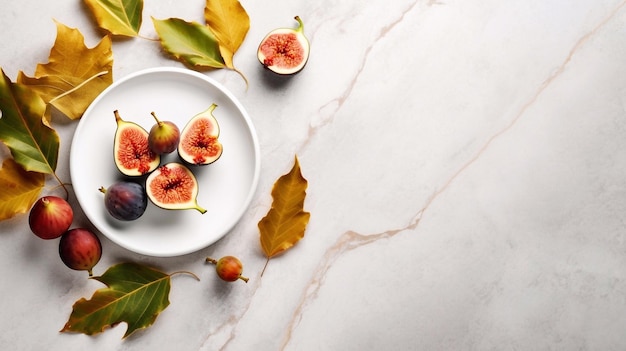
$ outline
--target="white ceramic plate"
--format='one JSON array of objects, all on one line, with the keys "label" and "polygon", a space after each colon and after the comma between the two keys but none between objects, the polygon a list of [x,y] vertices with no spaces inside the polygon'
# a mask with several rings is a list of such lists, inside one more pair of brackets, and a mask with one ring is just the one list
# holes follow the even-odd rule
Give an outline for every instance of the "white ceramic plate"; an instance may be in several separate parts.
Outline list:
[{"label": "white ceramic plate", "polygon": [[[88,218],[97,229],[115,243],[127,249],[141,254],[160,257],[177,256],[197,251],[210,245],[228,233],[247,209],[258,183],[260,160],[257,136],[248,114],[235,97],[220,84],[202,74],[187,69],[167,68],[158,68],[140,71],[118,80],[97,97],[85,112],[78,125],[72,142],[70,154],[70,172],[74,191],[80,205]],[[145,215],[134,221],[124,222],[112,218],[105,209],[102,194],[98,189],[102,186],[106,187],[117,181],[127,179],[116,168],[113,158],[113,144],[116,125],[113,111],[117,109],[124,120],[135,122],[149,131],[155,122],[150,113],[154,111],[160,119],[173,121],[182,129],[191,117],[209,107],[214,102],[217,106],[213,113],[220,126],[220,140],[224,147],[223,155],[212,165],[191,167],[199,183],[198,203],[208,211],[204,214],[194,210],[164,210],[149,202]],[[161,163],[176,161],[181,162],[176,152],[162,157]],[[145,185],[145,177],[135,179]]]}]

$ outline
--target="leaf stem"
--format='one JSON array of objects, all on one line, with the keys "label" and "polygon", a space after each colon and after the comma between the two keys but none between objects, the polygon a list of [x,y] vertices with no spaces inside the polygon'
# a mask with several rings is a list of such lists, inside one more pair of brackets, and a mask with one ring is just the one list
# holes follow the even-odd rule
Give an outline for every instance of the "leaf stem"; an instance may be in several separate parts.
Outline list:
[{"label": "leaf stem", "polygon": [[230,68],[230,69],[237,73],[243,78],[246,85],[246,91],[248,90],[249,86],[249,82],[246,76],[241,71],[234,67]]},{"label": "leaf stem", "polygon": [[71,185],[71,183],[65,183],[60,179],[56,173],[57,172],[53,172],[52,174],[55,179],[59,182],[59,185],[54,187],[52,190],[56,189],[58,187],[64,188],[63,189],[65,193],[65,199],[66,201],[69,200],[69,191],[66,186],[67,185]]},{"label": "leaf stem", "polygon": [[80,83],[80,84],[73,88],[51,99],[48,103],[51,104],[57,100],[58,100],[72,93],[87,84],[94,79],[106,74],[110,72],[107,70],[108,71],[103,71],[96,74],[90,77],[86,80]]},{"label": "leaf stem", "polygon": [[268,257],[262,271],[260,276],[262,277],[265,271],[270,260],[270,258]]},{"label": "leaf stem", "polygon": [[200,281],[200,278],[195,274],[189,271],[177,271],[170,274],[168,275],[171,277],[178,274],[184,274],[189,275],[193,277],[198,281]]}]

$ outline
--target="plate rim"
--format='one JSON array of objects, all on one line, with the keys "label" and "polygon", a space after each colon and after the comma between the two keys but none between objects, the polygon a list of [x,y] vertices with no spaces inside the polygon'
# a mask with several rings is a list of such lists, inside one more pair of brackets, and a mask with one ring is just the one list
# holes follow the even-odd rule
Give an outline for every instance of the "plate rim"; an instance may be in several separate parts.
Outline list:
[{"label": "plate rim", "polygon": [[75,173],[74,168],[76,154],[74,151],[77,146],[79,134],[88,120],[82,118],[87,115],[114,89],[128,81],[152,74],[172,73],[176,75],[189,76],[201,80],[217,89],[229,99],[239,111],[248,130],[253,148],[255,165],[250,189],[245,199],[241,204],[240,212],[236,214],[236,218],[231,225],[224,229],[224,233],[218,236],[213,240],[196,247],[164,253],[141,249],[128,244],[114,236],[109,235],[95,224],[84,205],[85,199],[73,188],[74,195],[85,216],[91,225],[96,228],[99,232],[117,245],[129,251],[139,254],[154,257],[177,257],[193,253],[209,247],[231,232],[234,227],[238,224],[248,209],[257,190],[260,177],[261,160],[259,139],[255,127],[247,110],[239,100],[224,85],[212,78],[201,73],[187,68],[169,67],[153,67],[143,69],[130,73],[115,81],[101,92],[90,104],[83,114],[75,129],[71,140],[69,152],[69,171],[70,179],[73,179]]}]

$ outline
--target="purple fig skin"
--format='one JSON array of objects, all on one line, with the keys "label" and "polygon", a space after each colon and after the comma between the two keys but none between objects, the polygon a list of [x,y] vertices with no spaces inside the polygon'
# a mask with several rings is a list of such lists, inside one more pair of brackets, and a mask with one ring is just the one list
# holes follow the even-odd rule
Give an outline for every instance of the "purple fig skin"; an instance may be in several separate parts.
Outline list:
[{"label": "purple fig skin", "polygon": [[155,119],[157,123],[150,129],[148,140],[149,146],[152,152],[159,154],[167,154],[176,150],[180,137],[180,130],[172,121],[160,121],[153,111],[151,114]]},{"label": "purple fig skin", "polygon": [[99,262],[102,254],[102,249],[101,242],[95,234],[89,230],[84,228],[75,228],[69,230],[62,235],[59,245],[59,255],[64,264],[69,268],[75,270],[83,270],[87,271],[90,277],[93,276],[92,271],[93,267]]},{"label": "purple fig skin", "polygon": [[44,196],[37,200],[31,209],[29,215],[29,225],[32,232],[40,238],[47,240],[54,239],[59,237],[68,230],[73,220],[73,211],[69,203],[65,200],[59,197],[53,196]]}]

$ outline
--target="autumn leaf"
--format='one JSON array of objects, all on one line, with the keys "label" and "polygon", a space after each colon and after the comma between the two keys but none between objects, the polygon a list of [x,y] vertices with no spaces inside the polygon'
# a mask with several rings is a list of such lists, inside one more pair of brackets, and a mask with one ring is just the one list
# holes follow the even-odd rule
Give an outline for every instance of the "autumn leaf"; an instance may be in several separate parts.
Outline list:
[{"label": "autumn leaf", "polygon": [[306,195],[307,181],[302,175],[299,163],[296,156],[294,165],[290,172],[280,177],[275,183],[272,190],[273,203],[267,214],[258,224],[261,246],[267,258],[266,266],[271,258],[293,246],[304,237],[305,230],[310,217],[310,213],[303,211],[304,202]]},{"label": "autumn leaf", "polygon": [[[107,327],[113,326],[121,322],[126,322],[128,326],[123,338],[125,338],[137,330],[151,326],[159,315],[169,304],[170,278],[174,273],[168,275],[158,270],[136,263],[121,263],[111,267],[101,276],[92,278],[105,284],[108,288],[103,288],[96,291],[90,300],[82,298],[74,303],[72,312],[61,332],[78,332],[90,335],[100,333]],[[198,278],[190,272],[176,272],[192,274],[196,279]]]},{"label": "autumn leaf", "polygon": [[0,68],[0,110],[1,114],[0,123],[0,141],[4,142],[9,149],[15,161],[28,171],[50,174],[54,173],[57,164],[60,140],[56,132],[43,117],[46,109],[46,105],[39,95],[23,84],[13,83]]},{"label": "autumn leaf", "polygon": [[207,0],[204,12],[206,23],[215,36],[218,42],[220,51],[225,63],[228,68],[234,69],[233,58],[234,55],[244,41],[250,27],[250,20],[246,11],[238,0]]},{"label": "autumn leaf", "polygon": [[0,172],[0,189],[4,189],[0,193],[0,220],[4,220],[13,217],[14,215],[27,212],[32,206],[37,199],[45,183],[45,176],[43,173],[31,172],[26,171],[11,158],[7,158],[3,162]]},{"label": "autumn leaf", "polygon": [[114,35],[133,37],[138,35],[142,22],[143,0],[83,0],[91,11],[97,22],[99,27]]},{"label": "autumn leaf", "polygon": [[192,68],[224,68],[225,64],[219,50],[219,46],[212,32],[205,26],[196,22],[187,22],[181,19],[175,18],[171,18],[163,20],[152,18],[155,29],[159,37],[161,44],[165,51]]},{"label": "autumn leaf", "polygon": [[[34,77],[28,77],[21,70],[18,74],[18,82],[29,86],[42,97],[45,102],[53,106],[71,119],[78,119],[97,96],[113,82],[112,71],[113,67],[112,48],[111,40],[108,36],[103,38],[94,48],[87,48],[84,43],[84,37],[78,29],[70,28],[56,21],[57,29],[57,38],[50,52],[48,63],[37,65]],[[46,119],[50,119],[50,109],[46,110]]]}]

